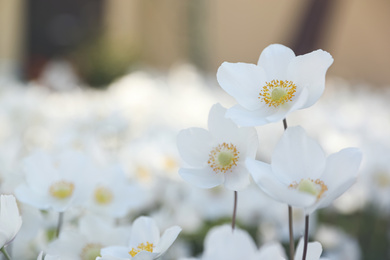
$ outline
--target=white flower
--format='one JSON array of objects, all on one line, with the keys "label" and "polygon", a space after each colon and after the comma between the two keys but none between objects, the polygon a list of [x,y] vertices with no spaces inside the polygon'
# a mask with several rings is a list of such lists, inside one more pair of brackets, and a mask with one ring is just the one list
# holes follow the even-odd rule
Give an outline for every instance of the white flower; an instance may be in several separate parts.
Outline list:
[{"label": "white flower", "polygon": [[279,44],[273,44],[264,49],[261,54],[257,65],[244,63],[232,63],[224,62],[217,71],[217,78],[220,85],[226,92],[235,98],[238,104],[228,110],[227,116],[241,126],[251,126],[262,125],[281,120],[293,111],[309,107],[315,103],[323,93],[325,85],[325,75],[328,68],[332,63],[333,59],[329,53],[319,50],[300,56],[295,56],[294,52],[289,48]]},{"label": "white flower", "polygon": [[300,126],[288,128],[277,145],[273,154],[271,164],[265,163],[251,159],[247,159],[246,164],[253,178],[263,191],[276,200],[296,207],[305,208],[305,214],[309,214],[318,208],[325,207],[347,190],[356,180],[358,170],[362,157],[361,152],[355,148],[347,148],[326,158],[322,149],[317,142],[307,136],[305,132]]},{"label": "white flower", "polygon": [[48,246],[47,253],[50,255],[56,255],[60,256],[62,260],[87,260],[94,259],[100,255],[100,250],[104,247],[112,245],[125,245],[127,236],[127,228],[119,227],[114,227],[114,224],[104,219],[92,215],[88,215],[80,219],[78,230],[65,230],[61,233],[59,238],[55,240]]},{"label": "white flower", "polygon": [[255,158],[257,150],[258,144],[257,134],[255,128],[240,128],[234,124],[231,120],[224,117],[226,110],[221,105],[217,104],[211,108],[208,121],[208,125],[209,131],[199,128],[191,128],[183,130],[179,133],[177,143],[180,154],[184,161],[190,165],[190,168],[180,168],[179,173],[184,180],[201,188],[211,188],[223,184],[227,188],[231,190],[240,190],[246,187],[249,183],[249,174],[245,166],[245,158]]},{"label": "white flower", "polygon": [[166,230],[161,237],[157,225],[153,219],[149,217],[145,217],[141,216],[135,220],[131,231],[129,243],[127,247],[121,246],[112,246],[104,248],[101,251],[102,259],[151,259],[149,260],[156,259],[162,255],[173,243],[181,231],[181,227],[175,226],[171,227]]},{"label": "white flower", "polygon": [[201,260],[235,260],[240,259],[253,260],[257,259],[268,260],[283,260],[285,255],[280,244],[269,243],[264,246],[259,250],[253,240],[247,232],[237,228],[233,232],[231,226],[227,225],[215,227],[210,230],[205,239],[204,244],[205,249]]},{"label": "white flower", "polygon": [[117,165],[113,165],[109,167],[101,169],[95,169],[93,179],[90,183],[91,188],[89,194],[86,207],[99,214],[106,215],[113,217],[122,217],[126,215],[131,208],[138,207],[145,203],[145,193],[136,183],[130,184],[126,178],[122,168]]},{"label": "white flower", "polygon": [[11,243],[17,234],[20,228],[22,223],[22,219],[20,216],[18,208],[15,197],[12,195],[1,195],[0,202],[0,248],[4,247]]},{"label": "white flower", "polygon": [[89,167],[88,160],[80,153],[68,151],[57,156],[53,156],[43,152],[37,152],[26,158],[23,162],[26,183],[22,184],[16,188],[15,193],[18,199],[25,203],[41,209],[52,209],[58,212],[62,212],[73,205],[78,205],[84,202],[86,198],[87,190]]}]

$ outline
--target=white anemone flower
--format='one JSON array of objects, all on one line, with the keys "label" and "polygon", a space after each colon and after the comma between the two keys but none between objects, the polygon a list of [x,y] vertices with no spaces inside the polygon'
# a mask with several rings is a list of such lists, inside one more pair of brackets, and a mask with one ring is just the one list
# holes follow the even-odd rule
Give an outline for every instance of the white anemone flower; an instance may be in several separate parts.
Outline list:
[{"label": "white anemone flower", "polygon": [[250,184],[249,173],[245,166],[245,158],[255,158],[258,146],[257,131],[253,128],[240,128],[231,120],[224,117],[226,110],[219,104],[215,104],[211,109],[209,114],[208,125],[209,131],[199,128],[191,128],[183,130],[178,134],[177,142],[180,155],[191,168],[180,168],[179,173],[184,180],[201,188],[211,188],[223,184],[227,189],[236,191],[241,190]]},{"label": "white anemone flower", "polygon": [[333,63],[333,59],[330,54],[322,50],[317,50],[305,55],[295,56],[294,52],[289,48],[279,44],[272,44],[263,50],[258,61],[258,65],[243,63],[232,63],[224,62],[219,68],[217,74],[217,79],[221,87],[230,95],[236,99],[238,105],[234,106],[228,110],[227,116],[241,126],[254,126],[263,125],[272,122],[280,121],[293,111],[309,107],[315,103],[323,93],[325,85],[325,75],[328,68]]},{"label": "white anemone flower", "polygon": [[69,151],[56,155],[52,155],[42,152],[35,152],[23,161],[23,167],[26,182],[18,186],[15,191],[17,198],[22,202],[33,206],[40,209],[51,209],[57,212],[63,212],[71,206],[79,205],[83,203],[86,199],[88,188],[88,174],[90,174],[90,165],[88,160],[82,153]]},{"label": "white anemone flower", "polygon": [[22,219],[19,212],[15,197],[12,195],[1,195],[0,202],[0,248],[3,248],[13,241],[19,230],[22,224]]},{"label": "white anemone flower", "polygon": [[257,259],[272,260],[284,260],[285,255],[282,246],[277,243],[270,243],[265,245],[259,249],[257,247],[251,236],[245,231],[237,228],[232,231],[231,226],[227,225],[213,227],[208,233],[205,239],[204,244],[205,249],[201,258],[201,260],[229,260],[244,259],[253,260]]},{"label": "white anemone flower", "polygon": [[305,131],[300,126],[288,128],[275,148],[272,158],[271,164],[269,164],[251,159],[247,159],[246,164],[254,180],[264,192],[274,199],[280,202],[304,209],[307,216],[318,208],[326,207],[335,199],[341,195],[356,181],[358,171],[362,158],[361,152],[356,148],[347,148],[331,155],[326,158],[322,149],[316,141],[308,137]]},{"label": "white anemone flower", "polygon": [[173,243],[182,229],[178,226],[174,226],[167,229],[160,238],[160,230],[153,219],[149,217],[141,216],[134,221],[130,235],[130,240],[128,246],[112,246],[101,249],[101,258],[96,259],[115,259],[124,260],[128,259],[141,260],[150,259],[150,260],[159,258]]}]

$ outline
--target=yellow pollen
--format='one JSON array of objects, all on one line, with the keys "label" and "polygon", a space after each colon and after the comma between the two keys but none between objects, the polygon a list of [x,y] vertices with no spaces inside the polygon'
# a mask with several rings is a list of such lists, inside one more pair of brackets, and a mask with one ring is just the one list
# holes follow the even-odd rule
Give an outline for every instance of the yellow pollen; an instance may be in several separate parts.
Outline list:
[{"label": "yellow pollen", "polygon": [[100,253],[100,251],[103,246],[99,244],[91,243],[89,243],[83,248],[81,253],[80,254],[80,259],[83,260],[94,260],[98,257],[101,256]]},{"label": "yellow pollen", "polygon": [[102,186],[98,187],[97,187],[94,192],[94,197],[95,201],[99,204],[106,205],[110,203],[113,199],[113,195],[111,191],[107,188]]},{"label": "yellow pollen", "polygon": [[266,84],[261,91],[258,98],[266,103],[269,107],[273,106],[274,107],[284,104],[289,101],[292,101],[292,99],[295,95],[296,90],[296,86],[292,81],[282,80],[273,80],[270,82],[266,82]]},{"label": "yellow pollen", "polygon": [[217,173],[221,172],[226,173],[229,169],[230,171],[232,167],[237,165],[237,162],[239,158],[239,152],[233,144],[228,144],[224,142],[216,147],[210,152],[209,157],[208,163],[215,173]]},{"label": "yellow pollen", "polygon": [[72,182],[64,181],[58,181],[50,186],[49,191],[52,196],[59,199],[65,199],[69,197],[73,194],[74,189],[74,185]]},{"label": "yellow pollen", "polygon": [[328,190],[328,188],[324,183],[324,182],[318,179],[317,180],[307,179],[303,179],[298,183],[294,182],[288,186],[290,187],[288,188],[293,188],[299,190],[299,191],[307,193],[317,197],[317,200],[321,198],[324,193]]},{"label": "yellow pollen", "polygon": [[139,244],[137,247],[138,248],[132,248],[132,250],[128,253],[133,257],[139,253],[139,252],[144,251],[153,252],[153,243],[146,242],[146,246],[144,243]]}]

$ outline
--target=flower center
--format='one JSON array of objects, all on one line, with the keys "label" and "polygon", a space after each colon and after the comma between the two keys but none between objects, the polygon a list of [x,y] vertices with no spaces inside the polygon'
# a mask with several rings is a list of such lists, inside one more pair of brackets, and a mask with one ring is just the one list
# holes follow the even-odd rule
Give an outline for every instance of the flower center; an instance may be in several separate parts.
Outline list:
[{"label": "flower center", "polygon": [[111,191],[107,188],[102,186],[95,188],[94,197],[95,201],[99,204],[106,205],[110,203],[113,199],[113,195]]},{"label": "flower center", "polygon": [[228,144],[224,142],[216,147],[210,152],[209,157],[208,163],[210,166],[216,173],[221,172],[226,173],[226,171],[230,170],[232,167],[237,165],[237,162],[239,158],[239,153],[236,148],[237,147],[232,144]]},{"label": "flower center", "polygon": [[65,199],[69,197],[73,194],[74,189],[74,185],[72,182],[64,181],[58,181],[50,186],[49,191],[52,196],[59,199]]},{"label": "flower center", "polygon": [[380,172],[376,172],[373,176],[374,176],[374,181],[380,189],[381,188],[386,188],[390,186],[390,177],[388,173],[384,171],[378,171]]},{"label": "flower center", "polygon": [[101,256],[100,253],[100,251],[102,247],[102,245],[93,243],[89,243],[91,244],[87,244],[82,250],[80,257],[81,260],[94,260],[98,257]]},{"label": "flower center", "polygon": [[324,183],[324,182],[318,179],[314,181],[315,180],[309,179],[303,179],[298,183],[294,182],[288,186],[290,187],[288,188],[293,188],[299,190],[299,191],[307,193],[317,197],[317,200],[321,198],[324,193],[328,190],[328,188]]},{"label": "flower center", "polygon": [[144,251],[153,252],[153,243],[146,242],[146,246],[144,243],[139,244],[137,247],[138,248],[132,248],[132,250],[128,253],[133,257],[139,253],[139,252]]},{"label": "flower center", "polygon": [[285,103],[292,100],[296,91],[296,86],[292,81],[282,80],[273,80],[270,82],[266,82],[266,85],[265,85],[260,93],[258,98],[266,103],[269,107],[274,106],[272,107],[276,107]]}]

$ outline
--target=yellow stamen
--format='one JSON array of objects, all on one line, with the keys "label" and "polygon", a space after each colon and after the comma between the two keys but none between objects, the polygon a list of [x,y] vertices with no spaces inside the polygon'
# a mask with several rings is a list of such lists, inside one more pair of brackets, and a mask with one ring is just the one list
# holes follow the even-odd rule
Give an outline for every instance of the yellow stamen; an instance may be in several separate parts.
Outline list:
[{"label": "yellow stamen", "polygon": [[130,250],[129,253],[132,257],[133,257],[139,253],[139,252],[144,251],[153,252],[153,243],[146,242],[146,246],[144,243],[139,244],[137,247],[138,248],[132,248],[131,252]]},{"label": "yellow stamen", "polygon": [[259,99],[263,101],[270,107],[272,106],[275,107],[282,105],[289,101],[292,101],[292,99],[295,95],[296,90],[296,86],[292,81],[282,80],[273,80],[270,82],[266,82],[266,84],[263,88],[261,92],[259,94]]},{"label": "yellow stamen", "polygon": [[318,179],[317,180],[307,179],[302,179],[299,183],[295,182],[289,185],[289,188],[293,188],[299,190],[299,191],[307,193],[317,197],[317,200],[321,198],[324,193],[328,190],[328,188],[324,183],[324,182]]},{"label": "yellow stamen", "polygon": [[74,189],[74,185],[72,182],[64,181],[58,181],[50,186],[49,191],[52,196],[59,199],[65,199],[69,197],[73,194]]},{"label": "yellow stamen", "polygon": [[94,197],[95,201],[99,204],[105,205],[109,204],[113,200],[113,196],[112,192],[107,188],[102,186],[95,188]]},{"label": "yellow stamen", "polygon": [[226,173],[229,169],[230,171],[232,167],[237,165],[237,162],[239,158],[239,152],[233,144],[228,144],[224,142],[216,147],[210,152],[209,157],[208,163],[215,173],[217,173],[221,172]]}]

